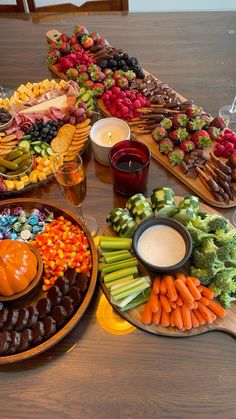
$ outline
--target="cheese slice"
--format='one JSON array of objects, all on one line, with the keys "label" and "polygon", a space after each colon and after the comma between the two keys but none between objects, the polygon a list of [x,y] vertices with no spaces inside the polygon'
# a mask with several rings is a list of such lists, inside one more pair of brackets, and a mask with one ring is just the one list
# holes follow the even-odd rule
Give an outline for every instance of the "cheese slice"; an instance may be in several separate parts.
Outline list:
[{"label": "cheese slice", "polygon": [[18,113],[30,114],[34,112],[37,113],[44,113],[51,107],[55,107],[61,110],[63,110],[67,108],[67,97],[66,95],[62,95],[50,100],[48,100],[28,108],[21,111]]}]

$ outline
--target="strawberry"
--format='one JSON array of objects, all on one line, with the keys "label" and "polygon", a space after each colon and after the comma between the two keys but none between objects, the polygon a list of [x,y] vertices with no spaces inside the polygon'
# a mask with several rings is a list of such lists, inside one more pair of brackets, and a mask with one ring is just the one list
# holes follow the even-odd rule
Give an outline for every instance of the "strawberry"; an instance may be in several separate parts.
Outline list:
[{"label": "strawberry", "polygon": [[70,50],[72,51],[70,52],[74,52],[79,51],[83,48],[77,43],[76,43],[72,45]]},{"label": "strawberry", "polygon": [[188,133],[186,129],[184,128],[179,128],[176,130],[172,131],[169,133],[169,137],[175,142],[181,142],[187,139]]},{"label": "strawberry", "polygon": [[52,64],[56,64],[58,62],[59,58],[55,51],[54,50],[50,50],[48,53],[47,58],[48,63]]},{"label": "strawberry", "polygon": [[94,32],[91,32],[90,34],[89,32],[89,36],[93,39],[95,45],[97,43],[99,38],[100,38],[98,33]]},{"label": "strawberry", "polygon": [[75,69],[77,68],[71,68],[67,70],[66,74],[69,80],[76,80],[76,78],[77,78],[79,74],[77,70]]},{"label": "strawberry", "polygon": [[89,88],[91,89],[94,85],[94,82],[92,80],[89,80],[85,81],[84,85]]},{"label": "strawberry", "polygon": [[190,152],[195,149],[195,145],[193,141],[189,140],[185,140],[183,141],[182,141],[180,145],[180,149],[184,151],[185,152]]},{"label": "strawberry", "polygon": [[171,119],[166,117],[167,118],[163,118],[163,119],[160,123],[160,125],[166,129],[170,129],[172,126],[172,121]]},{"label": "strawberry", "polygon": [[107,68],[103,70],[103,74],[104,73],[106,77],[111,77],[113,75],[113,71],[109,68]]},{"label": "strawberry", "polygon": [[183,162],[184,156],[185,154],[183,150],[177,149],[172,151],[168,154],[168,157],[172,166],[179,165]]},{"label": "strawberry", "polygon": [[208,133],[211,139],[212,140],[216,140],[220,133],[220,129],[213,126],[210,126],[207,130]]},{"label": "strawberry", "polygon": [[123,70],[118,70],[114,71],[114,72],[112,76],[113,78],[117,80],[118,78],[123,77],[125,73],[124,72]]},{"label": "strawberry", "polygon": [[135,71],[129,70],[125,72],[125,76],[129,82],[130,81],[131,81],[135,79],[136,78],[136,74],[133,72]]},{"label": "strawberry", "polygon": [[105,88],[103,84],[101,83],[95,83],[92,88],[92,90],[94,93],[96,97],[98,97],[102,96],[103,93]]},{"label": "strawberry", "polygon": [[205,121],[204,127],[205,129],[209,127],[210,126],[211,118],[209,114],[201,114],[200,116],[200,120],[201,118],[204,122]]},{"label": "strawberry", "polygon": [[76,36],[71,36],[69,39],[70,46],[71,45],[73,45],[77,43],[77,39]]},{"label": "strawberry", "polygon": [[77,80],[78,83],[84,84],[89,78],[89,77],[88,73],[84,72],[86,73],[79,73]]},{"label": "strawberry", "polygon": [[202,129],[205,125],[205,121],[198,116],[197,117],[190,119],[187,124],[187,128],[191,131],[197,131]]},{"label": "strawberry", "polygon": [[97,45],[104,45],[102,46],[110,45],[108,41],[104,38],[99,38],[97,43],[99,44]]},{"label": "strawberry", "polygon": [[116,79],[117,86],[121,88],[121,89],[125,89],[127,88],[129,84],[127,79],[124,77],[120,77]]},{"label": "strawberry", "polygon": [[166,155],[171,151],[173,150],[174,146],[173,142],[168,138],[165,138],[161,139],[161,140],[159,144],[159,150],[162,154]]},{"label": "strawberry", "polygon": [[73,32],[75,35],[84,34],[88,34],[88,31],[86,27],[82,25],[77,25],[79,26],[74,26],[73,31]]},{"label": "strawberry", "polygon": [[55,41],[54,42],[50,42],[49,47],[49,49],[53,49],[54,50],[59,48],[60,43]]},{"label": "strawberry", "polygon": [[93,63],[89,65],[88,68],[88,72],[90,73],[94,72],[99,71],[101,70],[99,66]]},{"label": "strawberry", "polygon": [[114,78],[107,78],[103,81],[104,87],[105,85],[106,90],[108,90],[116,85],[116,82]]},{"label": "strawberry", "polygon": [[90,73],[90,77],[92,81],[97,82],[101,81],[100,80],[100,72],[96,71],[94,71]]},{"label": "strawberry", "polygon": [[188,119],[187,115],[186,114],[178,113],[180,114],[175,114],[172,121],[173,122],[173,126],[176,128],[182,127],[186,127]]},{"label": "strawberry", "polygon": [[70,52],[70,44],[66,42],[62,42],[59,48],[60,52],[64,55],[69,54]]},{"label": "strawberry", "polygon": [[200,130],[200,131],[195,132],[192,137],[193,141],[197,147],[202,149],[206,147],[211,144],[211,140],[209,135],[207,131],[204,130]]},{"label": "strawberry", "polygon": [[85,35],[81,38],[81,43],[84,48],[87,49],[91,48],[94,44],[93,38],[89,37],[91,36]]},{"label": "strawberry", "polygon": [[152,132],[152,136],[154,140],[158,142],[162,139],[167,136],[167,132],[166,129],[160,126],[157,126]]},{"label": "strawberry", "polygon": [[63,42],[67,42],[68,40],[68,38],[66,34],[64,33],[62,33],[61,35],[60,33],[59,40]]},{"label": "strawberry", "polygon": [[213,126],[222,130],[226,127],[226,123],[224,119],[225,118],[223,118],[219,116],[217,117],[216,117],[211,121],[210,126]]},{"label": "strawberry", "polygon": [[194,105],[193,105],[189,107],[185,110],[185,114],[189,117],[195,117],[201,115],[202,111],[202,108],[198,106]]},{"label": "strawberry", "polygon": [[76,68],[80,74],[81,73],[87,72],[87,66],[83,64],[81,64],[77,66]]}]

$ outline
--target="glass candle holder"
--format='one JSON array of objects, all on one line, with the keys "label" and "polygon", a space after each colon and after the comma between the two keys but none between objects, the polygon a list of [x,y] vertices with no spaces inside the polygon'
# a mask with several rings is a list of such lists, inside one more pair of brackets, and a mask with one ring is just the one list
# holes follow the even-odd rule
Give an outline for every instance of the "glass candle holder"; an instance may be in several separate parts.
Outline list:
[{"label": "glass candle holder", "polygon": [[124,140],[114,145],[109,152],[109,160],[113,175],[113,180],[114,190],[117,192],[127,196],[131,196],[139,192],[141,193],[145,193],[147,188],[148,177],[151,154],[147,146],[143,143],[130,140]]}]

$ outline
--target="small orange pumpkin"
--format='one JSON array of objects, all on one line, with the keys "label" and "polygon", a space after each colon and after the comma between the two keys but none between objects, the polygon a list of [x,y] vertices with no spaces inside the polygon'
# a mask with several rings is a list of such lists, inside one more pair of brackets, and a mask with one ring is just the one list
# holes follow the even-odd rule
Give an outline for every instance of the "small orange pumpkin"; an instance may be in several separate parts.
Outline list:
[{"label": "small orange pumpkin", "polygon": [[16,241],[6,239],[1,241],[0,242],[0,295],[5,296],[10,296],[24,290],[34,278],[37,272],[37,258],[30,248],[28,244],[24,242]]}]

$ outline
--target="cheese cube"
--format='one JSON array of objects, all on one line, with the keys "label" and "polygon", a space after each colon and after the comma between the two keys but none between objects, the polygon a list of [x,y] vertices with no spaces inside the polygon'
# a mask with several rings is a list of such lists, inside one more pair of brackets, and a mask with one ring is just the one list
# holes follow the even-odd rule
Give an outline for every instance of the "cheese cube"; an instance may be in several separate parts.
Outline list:
[{"label": "cheese cube", "polygon": [[15,184],[15,188],[18,190],[23,189],[25,185],[24,186],[24,181],[23,183],[20,179],[20,181],[16,181]]},{"label": "cheese cube", "polygon": [[25,185],[29,184],[30,182],[29,178],[26,174],[25,176],[21,177],[21,179],[20,179],[24,184]]},{"label": "cheese cube", "polygon": [[7,191],[10,191],[15,189],[15,182],[10,180],[3,180],[3,182],[5,185],[7,189]]},{"label": "cheese cube", "polygon": [[30,183],[37,183],[38,179],[38,174],[37,170],[33,170],[29,175],[29,179]]},{"label": "cheese cube", "polygon": [[42,170],[45,175],[48,176],[52,173],[52,169],[49,167],[44,167]]},{"label": "cheese cube", "polygon": [[20,93],[24,93],[26,89],[26,86],[22,84],[18,87],[17,91]]},{"label": "cheese cube", "polygon": [[38,177],[40,181],[45,180],[46,179],[46,175],[41,171],[38,171]]}]

